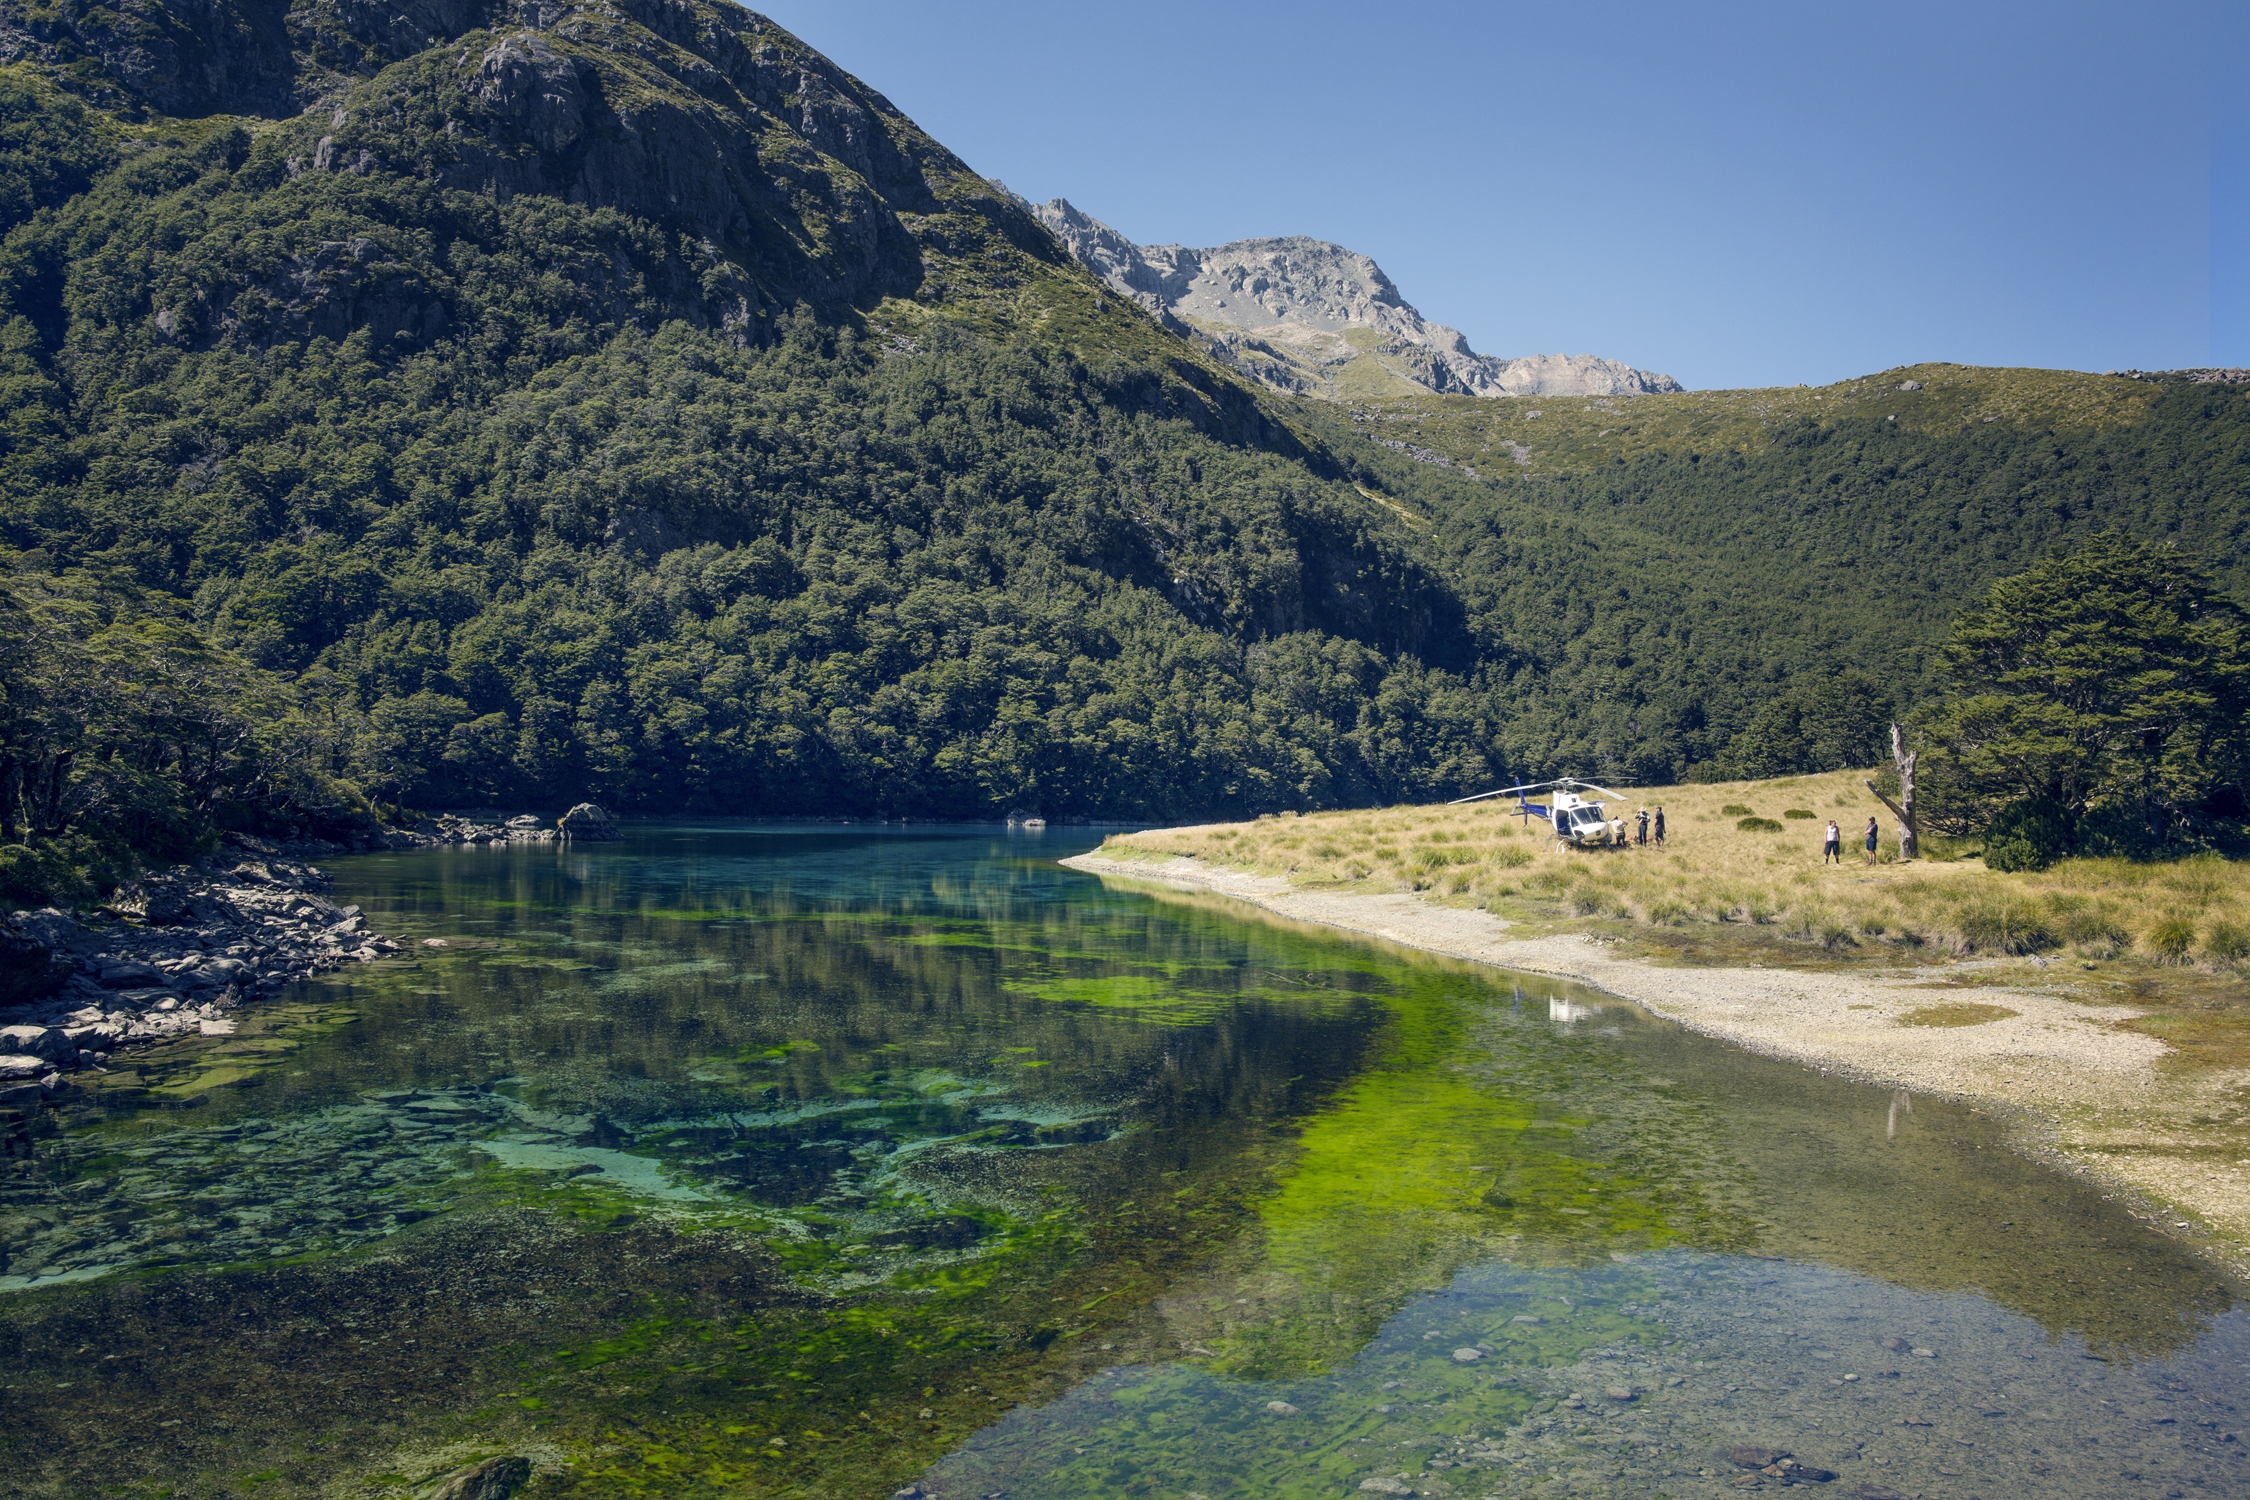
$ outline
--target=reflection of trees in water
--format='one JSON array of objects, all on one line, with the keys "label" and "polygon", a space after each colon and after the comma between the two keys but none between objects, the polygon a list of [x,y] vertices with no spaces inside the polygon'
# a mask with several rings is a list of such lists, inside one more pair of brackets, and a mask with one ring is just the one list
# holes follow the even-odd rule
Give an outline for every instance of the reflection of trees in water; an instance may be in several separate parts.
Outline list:
[{"label": "reflection of trees in water", "polygon": [[[1662,1243],[1809,1257],[1926,1291],[1977,1290],[2049,1328],[2137,1358],[2184,1346],[2230,1298],[2189,1259],[2098,1199],[2008,1152],[1994,1123],[1926,1098],[1909,1113],[1889,1095],[1680,1034],[1599,997],[1536,979],[1515,1007],[1473,966],[1383,953],[1207,898],[1145,900],[1031,864],[967,864],[977,845],[951,837],[938,849],[838,833],[728,836],[708,860],[541,849],[387,859],[350,872],[379,926],[409,937],[475,933],[491,946],[434,953],[418,970],[351,978],[360,1025],[311,1040],[260,1088],[220,1109],[268,1112],[378,1085],[454,1086],[499,1080],[548,1110],[589,1115],[609,1145],[661,1150],[712,1182],[827,1219],[818,1231],[888,1264],[990,1255],[1033,1216],[1066,1210],[1069,1252],[1016,1257],[1004,1277],[951,1290],[911,1357],[850,1322],[934,1303],[873,1288],[784,1322],[792,1348],[829,1338],[852,1355],[851,1373],[788,1388],[775,1378],[781,1332],[742,1333],[742,1307],[779,1292],[754,1244],[728,1234],[633,1270],[628,1280],[672,1309],[674,1338],[741,1340],[697,1389],[733,1412],[825,1419],[831,1406],[965,1381],[1011,1390],[1053,1353],[1107,1338],[1159,1359],[1194,1344],[1207,1364],[1248,1374],[1302,1372],[1352,1358],[1403,1300],[1483,1258],[1568,1269]],[[427,1335],[418,1292],[355,1281],[361,1327],[391,1341],[383,1367],[409,1382],[419,1362],[475,1358],[486,1324],[470,1317],[450,1339]],[[605,1395],[657,1370],[704,1365],[657,1338],[572,1392],[556,1422],[658,1421],[655,1395]],[[441,1280],[462,1242],[445,1226],[395,1246],[415,1274]],[[519,1294],[460,1259],[464,1304]],[[611,1296],[572,1326],[615,1330],[637,1314]],[[122,1345],[185,1337],[146,1317],[123,1324]],[[774,851],[778,866],[725,853],[745,842]],[[109,1307],[108,1288],[50,1303]]]}]

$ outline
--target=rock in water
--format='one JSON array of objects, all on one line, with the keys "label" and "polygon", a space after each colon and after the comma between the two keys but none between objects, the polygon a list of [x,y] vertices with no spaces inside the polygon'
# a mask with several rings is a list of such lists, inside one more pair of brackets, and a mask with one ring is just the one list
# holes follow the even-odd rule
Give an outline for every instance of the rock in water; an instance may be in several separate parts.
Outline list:
[{"label": "rock in water", "polygon": [[530,1479],[532,1469],[528,1460],[515,1456],[501,1456],[457,1470],[446,1476],[430,1494],[427,1500],[507,1500]]},{"label": "rock in water", "polygon": [[606,811],[597,805],[589,802],[577,804],[558,820],[558,829],[565,838],[585,841],[618,841],[623,836]]}]

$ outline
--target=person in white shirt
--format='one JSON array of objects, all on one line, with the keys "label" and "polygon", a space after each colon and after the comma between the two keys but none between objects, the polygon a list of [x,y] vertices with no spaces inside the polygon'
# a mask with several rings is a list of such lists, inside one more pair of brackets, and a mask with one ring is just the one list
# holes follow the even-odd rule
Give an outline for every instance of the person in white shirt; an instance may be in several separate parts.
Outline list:
[{"label": "person in white shirt", "polygon": [[1839,865],[1841,864],[1840,827],[1832,818],[1826,826],[1823,862],[1824,866],[1832,860]]}]

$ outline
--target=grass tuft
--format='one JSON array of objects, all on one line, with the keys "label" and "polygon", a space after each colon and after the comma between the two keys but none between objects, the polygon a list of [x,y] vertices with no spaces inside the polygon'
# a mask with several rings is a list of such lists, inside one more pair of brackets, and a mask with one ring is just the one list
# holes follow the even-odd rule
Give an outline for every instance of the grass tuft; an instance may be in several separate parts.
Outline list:
[{"label": "grass tuft", "polygon": [[2170,964],[2185,963],[2195,942],[2196,928],[2194,921],[2187,918],[2170,918],[2155,924],[2146,935],[2144,947],[2158,962]]}]

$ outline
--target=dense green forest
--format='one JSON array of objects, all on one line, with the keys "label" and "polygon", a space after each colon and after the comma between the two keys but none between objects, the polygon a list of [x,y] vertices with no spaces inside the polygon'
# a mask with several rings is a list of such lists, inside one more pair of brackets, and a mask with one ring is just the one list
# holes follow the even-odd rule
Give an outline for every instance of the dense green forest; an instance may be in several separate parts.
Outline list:
[{"label": "dense green forest", "polygon": [[1872,419],[1800,420],[1758,447],[1635,449],[1575,474],[1469,472],[1378,444],[1346,409],[1253,393],[1103,289],[1017,208],[865,87],[753,13],[691,0],[374,12],[335,4],[23,8],[4,0],[0,26],[26,60],[0,74],[0,613],[0,835],[27,890],[64,862],[180,855],[221,828],[345,835],[388,808],[604,801],[623,811],[1159,818],[1436,797],[1557,771],[1643,781],[1869,760],[1890,713],[1927,695],[1934,649],[1962,604],[2062,543],[2107,526],[2212,552],[2238,589],[2250,410],[2231,387],[2165,386],[2127,422],[1908,426]]},{"label": "dense green forest", "polygon": [[[1299,425],[1370,487],[1413,498],[1431,519],[1433,546],[1478,631],[1482,659],[1509,661],[1500,756],[1509,766],[1661,782],[1704,768],[1729,775],[1774,774],[1874,761],[1888,711],[1921,702],[1936,685],[1939,650],[1954,617],[1994,582],[2109,527],[2204,558],[2237,599],[2250,594],[2250,389],[2180,382],[2156,387],[2140,422],[2100,427],[1977,423],[1930,429],[1870,418],[1782,423],[1755,452],[1733,446],[1638,453],[1557,478],[1474,479],[1360,439],[1344,410],[1303,401],[1292,408]],[[1863,725],[1835,748],[1849,758],[1782,763],[1735,741],[1769,705],[1819,699],[1823,723]]]}]

